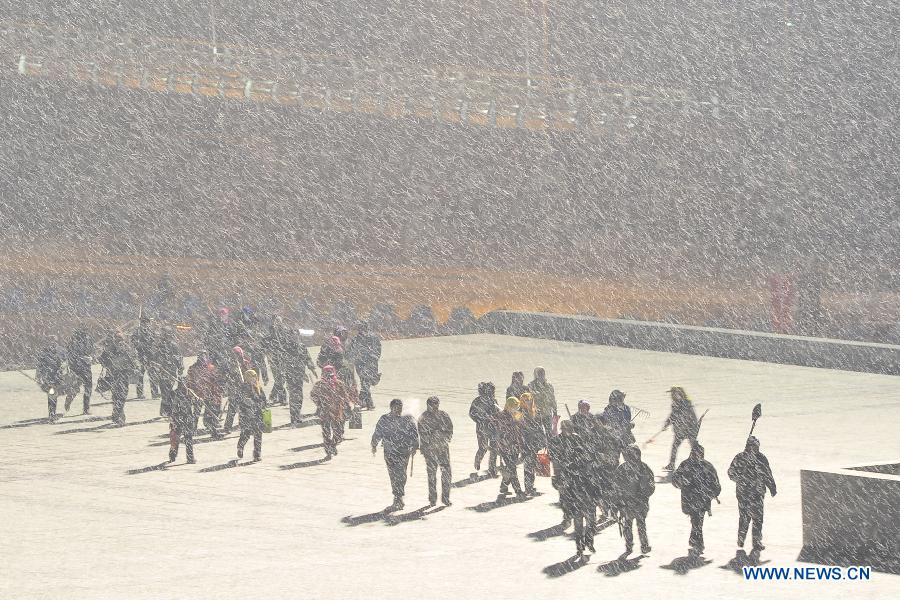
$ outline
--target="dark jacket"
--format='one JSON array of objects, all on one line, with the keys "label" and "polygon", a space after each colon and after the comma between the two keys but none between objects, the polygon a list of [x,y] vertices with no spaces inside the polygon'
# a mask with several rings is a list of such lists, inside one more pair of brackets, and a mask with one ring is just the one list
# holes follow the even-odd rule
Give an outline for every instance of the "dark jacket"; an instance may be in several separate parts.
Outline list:
[{"label": "dark jacket", "polygon": [[350,342],[347,351],[347,355],[350,361],[354,364],[361,379],[371,381],[377,378],[378,366],[382,351],[381,341],[378,335],[372,332],[357,334]]},{"label": "dark jacket", "polygon": [[539,417],[548,416],[557,414],[557,405],[553,386],[545,380],[541,381],[534,380],[528,384],[528,390],[533,394],[536,410]]},{"label": "dark jacket", "polygon": [[418,426],[422,453],[426,456],[435,456],[448,452],[453,433],[453,424],[448,414],[441,410],[434,411],[426,410],[419,419]]},{"label": "dark jacket", "polygon": [[183,356],[176,342],[172,336],[164,334],[158,337],[152,351],[151,358],[154,368],[159,370],[164,381],[169,382],[176,378],[183,373]]},{"label": "dark jacket", "polygon": [[645,463],[639,460],[627,460],[616,468],[613,481],[618,505],[627,516],[646,516],[649,510],[649,497],[655,492],[655,477],[651,468]]},{"label": "dark jacket", "polygon": [[529,388],[524,384],[512,384],[506,388],[506,398],[513,397],[520,398],[522,394],[529,391]]},{"label": "dark jacket", "polygon": [[388,413],[380,417],[376,425],[371,442],[374,449],[379,443],[383,443],[385,456],[389,460],[401,460],[419,447],[419,435],[415,422],[411,416],[405,415],[398,416]]},{"label": "dark jacket", "polygon": [[94,344],[85,331],[78,332],[77,330],[68,343],[66,348],[66,352],[70,366],[74,369],[80,371],[90,369],[94,352]]},{"label": "dark jacket", "polygon": [[776,486],[768,460],[761,452],[749,452],[745,450],[735,456],[728,470],[728,477],[736,483],[736,494],[739,499],[755,499],[764,497],[767,487],[773,496],[776,492]]},{"label": "dark jacket", "polygon": [[287,369],[291,343],[291,332],[284,326],[273,324],[263,342],[264,351],[274,369],[283,371]]},{"label": "dark jacket", "polygon": [[521,420],[517,420],[509,411],[499,411],[492,421],[495,439],[495,444],[500,454],[511,459],[518,460],[523,450],[524,444],[523,434]]},{"label": "dark jacket", "polygon": [[61,384],[63,379],[62,368],[63,364],[66,360],[66,351],[59,345],[54,343],[41,350],[37,357],[36,372],[36,379],[43,391],[48,392],[51,387],[58,389]]},{"label": "dark jacket", "polygon": [[305,378],[305,369],[313,370],[315,366],[312,360],[308,349],[304,343],[300,341],[299,336],[294,336],[294,338],[287,341],[285,348],[284,362],[283,366],[286,378],[293,380]]},{"label": "dark jacket", "polygon": [[632,433],[631,410],[629,406],[624,405],[621,409],[611,404],[606,406],[603,413],[607,421],[607,425],[623,446],[633,443],[635,439]]},{"label": "dark jacket", "polygon": [[596,421],[596,417],[592,414],[584,414],[580,412],[577,412],[571,416],[570,420],[578,435],[584,438],[589,438],[593,436]]},{"label": "dark jacket", "polygon": [[106,370],[112,384],[123,385],[127,387],[130,378],[137,369],[137,363],[136,358],[125,345],[123,341],[110,340],[107,344],[105,348],[97,360]]},{"label": "dark jacket", "polygon": [[238,394],[240,420],[239,422],[241,431],[253,434],[257,434],[262,432],[263,419],[263,410],[265,403],[265,398],[258,388],[252,385],[246,383],[242,383],[239,389]]},{"label": "dark jacket", "polygon": [[173,426],[181,431],[192,431],[196,422],[194,411],[194,406],[193,397],[188,390],[186,385],[182,380],[174,392],[171,410],[171,417]]},{"label": "dark jacket", "polygon": [[483,426],[488,425],[500,410],[495,399],[479,396],[471,402],[469,413],[470,418],[479,426]]},{"label": "dark jacket", "polygon": [[150,360],[154,352],[155,340],[155,336],[152,328],[149,324],[143,323],[131,334],[131,343],[136,352],[140,362],[146,365]]},{"label": "dark jacket", "polygon": [[686,399],[673,400],[670,414],[666,421],[665,426],[671,425],[677,435],[684,437],[695,437],[699,428],[698,419],[694,408],[690,400]]},{"label": "dark jacket", "polygon": [[525,410],[522,414],[522,418],[521,422],[523,439],[523,449],[530,453],[535,453],[547,446],[547,436],[544,430],[542,422],[538,416],[532,416]]},{"label": "dark jacket", "polygon": [[573,515],[583,511],[590,512],[595,505],[594,485],[592,479],[589,451],[584,439],[578,434],[556,436],[550,442],[549,452],[555,469],[554,483],[560,494],[560,503],[562,507],[568,514]]},{"label": "dark jacket", "polygon": [[672,482],[675,487],[681,489],[681,497],[682,511],[686,514],[696,514],[711,510],[711,500],[721,494],[721,488],[716,470],[711,463],[703,459],[697,459],[690,457],[681,463],[672,476]]}]

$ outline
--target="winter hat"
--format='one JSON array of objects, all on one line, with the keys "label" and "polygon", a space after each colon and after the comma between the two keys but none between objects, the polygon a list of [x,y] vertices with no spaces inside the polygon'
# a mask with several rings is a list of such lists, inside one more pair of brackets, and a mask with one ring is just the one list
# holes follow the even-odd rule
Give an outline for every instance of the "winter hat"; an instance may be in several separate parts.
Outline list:
[{"label": "winter hat", "polygon": [[343,353],[344,351],[343,344],[338,336],[331,336],[328,341],[328,344],[332,351],[339,352]]},{"label": "winter hat", "polygon": [[609,402],[612,403],[618,401],[624,401],[626,394],[620,390],[616,389],[611,392],[609,398]]},{"label": "winter hat", "polygon": [[758,451],[760,447],[760,443],[758,439],[754,436],[750,436],[747,440],[746,445],[746,449],[748,450],[752,448]]}]

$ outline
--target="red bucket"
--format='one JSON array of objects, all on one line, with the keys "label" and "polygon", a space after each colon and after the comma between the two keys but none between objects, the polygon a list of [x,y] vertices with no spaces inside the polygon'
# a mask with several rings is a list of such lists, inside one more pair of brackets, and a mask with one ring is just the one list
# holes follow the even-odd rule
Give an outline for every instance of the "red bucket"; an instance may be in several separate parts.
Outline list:
[{"label": "red bucket", "polygon": [[536,475],[542,477],[551,477],[551,462],[549,454],[544,449],[536,453],[537,463]]}]

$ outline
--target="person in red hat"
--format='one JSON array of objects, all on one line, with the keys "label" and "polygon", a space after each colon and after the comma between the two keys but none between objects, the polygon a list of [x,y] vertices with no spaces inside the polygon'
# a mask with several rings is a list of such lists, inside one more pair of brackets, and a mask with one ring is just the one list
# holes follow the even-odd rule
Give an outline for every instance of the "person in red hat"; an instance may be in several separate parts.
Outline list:
[{"label": "person in red hat", "polygon": [[350,407],[351,399],[346,385],[338,377],[335,367],[327,364],[322,370],[322,378],[316,382],[311,391],[311,398],[317,407],[317,414],[321,423],[324,448],[326,452],[326,460],[330,460],[332,456],[337,455],[337,445],[343,440],[344,426],[344,410]]}]

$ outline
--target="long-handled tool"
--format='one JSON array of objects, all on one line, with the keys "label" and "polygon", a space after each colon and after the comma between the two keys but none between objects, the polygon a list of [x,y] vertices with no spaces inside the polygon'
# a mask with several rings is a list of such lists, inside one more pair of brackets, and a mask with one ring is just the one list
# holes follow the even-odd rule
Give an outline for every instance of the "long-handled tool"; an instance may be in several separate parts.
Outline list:
[{"label": "long-handled tool", "polygon": [[757,420],[761,417],[762,413],[761,403],[759,403],[754,406],[752,413],[752,424],[750,432],[748,435],[748,439],[751,435],[752,436]]}]

